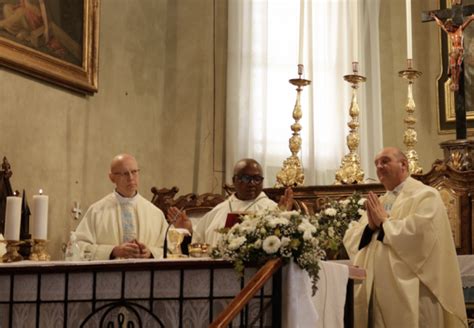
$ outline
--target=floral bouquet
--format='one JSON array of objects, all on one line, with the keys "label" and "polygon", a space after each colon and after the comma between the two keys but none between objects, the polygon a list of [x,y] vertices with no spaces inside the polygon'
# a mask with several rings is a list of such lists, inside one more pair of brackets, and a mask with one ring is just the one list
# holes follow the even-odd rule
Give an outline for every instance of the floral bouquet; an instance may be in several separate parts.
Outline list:
[{"label": "floral bouquet", "polygon": [[319,224],[318,235],[321,241],[321,247],[326,251],[331,250],[337,252],[343,247],[343,237],[351,222],[359,220],[359,219],[365,211],[364,206],[366,199],[361,197],[360,193],[353,193],[352,195],[342,200],[335,200],[329,201],[325,207],[318,213],[316,215]]},{"label": "floral bouquet", "polygon": [[282,211],[275,209],[242,216],[242,221],[229,228],[224,228],[219,230],[223,235],[216,247],[212,249],[211,257],[220,258],[233,262],[235,270],[242,275],[245,263],[253,263],[262,264],[271,259],[280,257],[286,262],[292,258],[303,269],[307,271],[311,279],[313,295],[316,291],[316,284],[318,280],[319,268],[319,260],[325,256],[325,252],[321,248],[318,234],[319,226],[317,217],[303,215],[295,211]]}]

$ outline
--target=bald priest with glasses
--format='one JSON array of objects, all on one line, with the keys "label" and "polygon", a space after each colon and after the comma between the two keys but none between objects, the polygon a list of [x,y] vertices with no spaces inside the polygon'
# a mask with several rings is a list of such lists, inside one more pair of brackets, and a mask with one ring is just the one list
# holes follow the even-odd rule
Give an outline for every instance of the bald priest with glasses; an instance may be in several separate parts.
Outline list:
[{"label": "bald priest with glasses", "polygon": [[76,235],[81,251],[90,253],[91,258],[97,260],[120,258],[161,258],[163,254],[163,244],[166,229],[168,225],[162,211],[138,193],[139,175],[138,163],[134,157],[128,154],[121,154],[114,157],[110,166],[109,178],[115,185],[114,191],[97,202],[91,205],[76,230]]},{"label": "bald priest with glasses", "polygon": [[175,207],[171,207],[168,211],[168,218],[177,218],[173,225],[178,228],[187,228],[192,234],[192,242],[207,243],[212,246],[216,246],[221,234],[216,231],[216,229],[224,228],[233,214],[255,212],[266,209],[278,208],[291,209],[293,201],[293,193],[291,188],[286,189],[284,195],[278,204],[268,198],[266,194],[262,192],[264,179],[261,165],[253,159],[241,159],[235,164],[232,181],[235,188],[235,193],[230,196],[227,200],[219,204],[199,220],[198,224],[193,227],[191,222],[184,211],[181,211]]}]

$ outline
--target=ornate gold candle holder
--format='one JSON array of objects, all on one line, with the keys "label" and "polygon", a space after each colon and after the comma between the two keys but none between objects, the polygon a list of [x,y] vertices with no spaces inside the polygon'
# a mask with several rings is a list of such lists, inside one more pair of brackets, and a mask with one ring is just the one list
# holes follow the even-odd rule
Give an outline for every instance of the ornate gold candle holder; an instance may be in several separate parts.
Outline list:
[{"label": "ornate gold candle holder", "polygon": [[412,86],[415,79],[419,78],[422,74],[421,72],[413,69],[412,66],[412,60],[408,58],[407,63],[407,69],[399,72],[399,76],[407,80],[408,82],[408,97],[407,103],[405,109],[407,114],[404,120],[406,126],[403,141],[406,147],[405,155],[407,156],[409,166],[409,170],[410,174],[420,174],[424,171],[418,162],[418,156],[416,151],[415,146],[417,142],[417,133],[415,129],[416,120],[414,114],[416,106],[413,97]]},{"label": "ornate gold candle holder", "polygon": [[292,155],[285,160],[282,168],[277,175],[275,187],[280,188],[280,187],[299,186],[304,184],[304,172],[300,160],[297,155],[300,150],[302,141],[299,132],[302,130],[299,121],[302,117],[302,113],[300,99],[300,95],[303,89],[303,87],[311,84],[311,80],[302,79],[303,69],[303,65],[299,64],[298,67],[298,78],[289,80],[290,84],[297,86],[297,96],[295,105],[293,111],[292,116],[295,121],[291,126],[291,130],[293,131],[291,138],[289,140],[289,148],[292,154]]},{"label": "ornate gold candle holder", "polygon": [[344,80],[351,84],[352,92],[351,107],[350,105],[349,114],[351,119],[347,124],[350,129],[349,134],[346,139],[347,145],[349,149],[349,153],[345,155],[339,169],[336,173],[334,184],[355,184],[363,182],[364,177],[364,173],[360,165],[360,158],[357,152],[360,141],[359,131],[358,133],[359,123],[358,119],[360,111],[357,99],[357,91],[359,84],[366,81],[366,77],[362,76],[358,74],[358,62],[352,62],[353,74],[347,75],[344,76]]},{"label": "ornate gold candle holder", "polygon": [[47,240],[38,239],[34,239],[32,242],[32,251],[30,255],[29,259],[33,261],[50,261],[50,256],[47,252],[46,250],[46,246]]},{"label": "ornate gold candle holder", "polygon": [[22,243],[21,241],[15,240],[5,240],[7,241],[2,241],[0,242],[6,243],[6,253],[3,255],[2,260],[3,263],[9,263],[13,262],[22,261],[23,257],[18,252],[19,248]]}]

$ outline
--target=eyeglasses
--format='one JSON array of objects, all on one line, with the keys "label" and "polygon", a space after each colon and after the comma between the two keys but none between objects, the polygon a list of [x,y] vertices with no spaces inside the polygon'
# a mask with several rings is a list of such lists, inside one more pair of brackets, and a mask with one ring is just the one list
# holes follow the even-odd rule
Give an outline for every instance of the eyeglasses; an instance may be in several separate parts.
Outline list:
[{"label": "eyeglasses", "polygon": [[248,184],[252,182],[252,183],[259,184],[263,182],[264,178],[263,176],[257,175],[252,176],[250,175],[239,175],[234,177],[240,181],[240,182]]},{"label": "eyeglasses", "polygon": [[112,174],[120,177],[124,177],[133,176],[133,177],[137,176],[140,171],[139,169],[134,169],[136,170],[132,170],[123,172],[113,172]]}]

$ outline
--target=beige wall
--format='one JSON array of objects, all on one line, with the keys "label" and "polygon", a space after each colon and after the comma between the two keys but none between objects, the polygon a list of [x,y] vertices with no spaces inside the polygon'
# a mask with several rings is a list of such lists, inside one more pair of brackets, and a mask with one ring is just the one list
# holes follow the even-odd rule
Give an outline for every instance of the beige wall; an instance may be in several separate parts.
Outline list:
[{"label": "beige wall", "polygon": [[[196,192],[220,192],[223,170],[226,44],[227,1],[201,0],[101,0],[99,92],[92,96],[84,97],[6,69],[0,69],[1,89],[0,154],[8,157],[13,169],[12,186],[19,190],[26,189],[29,202],[40,187],[50,196],[49,250],[56,259],[60,258],[60,246],[79,222],[72,219],[71,211],[74,201],[80,201],[83,212],[93,202],[112,190],[112,186],[107,177],[109,161],[118,152],[129,152],[136,155],[141,167],[141,194],[151,199],[150,187],[180,186],[181,193]],[[439,71],[439,47],[437,39],[438,30],[434,24],[421,24],[417,18],[419,11],[438,7],[437,0],[413,1],[414,24],[413,22],[415,67],[424,73],[415,83],[414,92],[417,109],[418,150],[423,168],[427,171],[434,160],[441,157],[438,142],[455,137],[450,135],[439,136],[437,129],[435,78]],[[398,71],[405,68],[405,38],[404,1],[382,0],[381,15],[382,108],[383,112],[384,144],[402,146],[406,98],[406,82],[398,76]]]},{"label": "beige wall", "polygon": [[[60,246],[79,222],[72,219],[71,211],[74,201],[80,202],[83,212],[92,203],[114,189],[107,177],[110,160],[116,153],[127,152],[136,155],[141,167],[141,194],[150,199],[152,186],[163,187],[179,186],[183,192],[221,191],[223,133],[214,134],[214,126],[223,131],[223,78],[216,73],[216,65],[225,65],[220,44],[214,61],[214,11],[224,11],[219,16],[218,25],[225,18],[226,9],[219,0],[215,9],[213,0],[101,0],[100,17],[99,92],[93,96],[85,97],[27,77],[6,69],[0,69],[1,89],[0,147],[2,156],[7,156],[13,171],[12,184],[14,189],[26,189],[29,202],[40,187],[49,195],[49,250],[55,260],[61,257]],[[221,38],[226,29],[221,28],[215,38]]]},{"label": "beige wall", "polygon": [[[422,0],[420,1],[412,1],[413,25],[413,46],[414,68],[422,72],[422,76],[416,80],[413,89],[416,110],[415,115],[417,122],[415,127],[418,134],[418,143],[415,148],[420,158],[420,163],[425,173],[429,171],[433,162],[443,156],[439,143],[448,140],[455,139],[454,133],[440,135],[438,131],[436,80],[441,68],[439,38],[439,29],[434,22],[426,23],[421,23],[421,12],[433,9],[439,8],[439,0]],[[407,82],[398,76],[398,72],[406,68],[406,54],[405,1],[382,1],[380,20],[382,98],[384,145],[392,145],[405,149],[403,142],[403,134],[405,127],[403,120],[406,115],[405,108],[407,101]]]}]

